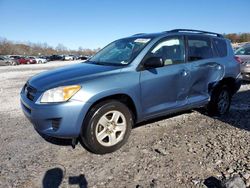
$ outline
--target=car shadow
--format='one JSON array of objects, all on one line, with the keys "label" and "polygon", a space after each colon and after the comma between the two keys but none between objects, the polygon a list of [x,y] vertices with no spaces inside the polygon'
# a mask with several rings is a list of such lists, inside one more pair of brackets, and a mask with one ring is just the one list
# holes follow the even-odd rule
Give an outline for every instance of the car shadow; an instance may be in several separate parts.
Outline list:
[{"label": "car shadow", "polygon": [[79,187],[80,188],[86,188],[88,187],[88,183],[84,175],[80,174],[82,175],[77,176],[73,176],[69,177],[68,183],[70,184],[68,185],[78,185]]},{"label": "car shadow", "polygon": [[55,168],[48,170],[45,174],[43,178],[43,183],[42,181],[43,188],[58,188],[60,186],[63,179],[63,170],[60,168]]},{"label": "car shadow", "polygon": [[[45,173],[45,174],[43,178],[42,184],[43,188],[59,188],[62,182],[64,177],[64,173],[62,169],[58,167],[50,169]],[[70,176],[68,180],[68,184],[71,185],[76,185],[81,188],[86,188],[88,187],[88,183],[84,175],[80,174],[79,176]]]},{"label": "car shadow", "polygon": [[206,179],[205,178],[204,185],[208,188],[222,188],[223,187],[222,182],[218,179],[212,176],[210,177]]}]

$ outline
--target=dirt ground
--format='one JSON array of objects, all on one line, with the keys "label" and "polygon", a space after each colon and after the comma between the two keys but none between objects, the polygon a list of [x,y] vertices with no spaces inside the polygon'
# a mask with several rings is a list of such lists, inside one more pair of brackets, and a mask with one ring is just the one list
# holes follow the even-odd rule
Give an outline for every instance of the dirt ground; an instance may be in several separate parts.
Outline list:
[{"label": "dirt ground", "polygon": [[133,130],[127,143],[118,151],[110,154],[102,155],[95,155],[87,152],[79,143],[74,150],[70,145],[59,146],[49,143],[44,140],[36,133],[31,124],[24,116],[21,110],[19,99],[19,92],[29,77],[43,71],[72,63],[74,62],[55,62],[47,64],[31,65],[22,65],[14,67],[0,67],[0,187],[60,187],[146,187],[211,187],[219,181],[237,174],[250,186],[250,83],[244,82],[239,92],[234,96],[229,114],[223,117],[209,117],[199,110],[189,111],[157,119],[137,125]]}]

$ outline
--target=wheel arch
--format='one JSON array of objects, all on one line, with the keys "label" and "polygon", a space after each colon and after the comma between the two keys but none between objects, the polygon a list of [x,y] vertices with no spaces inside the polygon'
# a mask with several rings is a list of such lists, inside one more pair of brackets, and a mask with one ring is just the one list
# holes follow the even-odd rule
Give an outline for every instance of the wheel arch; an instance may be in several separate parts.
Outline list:
[{"label": "wheel arch", "polygon": [[208,92],[211,94],[215,88],[219,87],[223,85],[226,85],[228,88],[231,94],[232,95],[233,95],[237,92],[239,88],[236,83],[238,81],[235,78],[231,77],[228,77],[224,78],[221,80],[217,82],[210,83],[208,86]]},{"label": "wheel arch", "polygon": [[138,113],[136,105],[134,101],[131,96],[127,95],[129,94],[122,93],[118,93],[120,94],[114,94],[103,97],[96,100],[95,101],[89,108],[87,113],[96,105],[99,103],[100,103],[107,100],[116,100],[124,104],[131,110],[133,117],[134,121],[136,122],[138,115]]}]

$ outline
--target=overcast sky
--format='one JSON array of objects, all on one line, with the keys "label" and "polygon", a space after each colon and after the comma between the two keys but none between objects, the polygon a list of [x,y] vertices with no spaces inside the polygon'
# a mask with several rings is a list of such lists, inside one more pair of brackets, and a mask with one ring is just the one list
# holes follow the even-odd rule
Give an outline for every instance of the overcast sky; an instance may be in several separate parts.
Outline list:
[{"label": "overcast sky", "polygon": [[186,28],[206,30],[222,33],[243,32],[250,32],[250,0],[36,0],[0,0],[0,36],[15,41],[46,42],[50,45],[55,47],[58,43],[62,43],[67,47],[73,49],[78,49],[78,47],[89,48],[94,48],[103,47],[108,43],[116,39],[138,33],[158,32],[178,28]]}]

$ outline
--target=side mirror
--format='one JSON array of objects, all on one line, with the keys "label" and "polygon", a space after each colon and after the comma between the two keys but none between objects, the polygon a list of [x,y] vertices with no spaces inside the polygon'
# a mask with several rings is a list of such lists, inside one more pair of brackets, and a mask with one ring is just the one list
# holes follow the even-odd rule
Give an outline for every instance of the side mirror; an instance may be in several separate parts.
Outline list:
[{"label": "side mirror", "polygon": [[147,59],[144,63],[144,68],[147,69],[162,67],[164,66],[164,62],[163,62],[162,58],[158,57],[151,57]]}]

